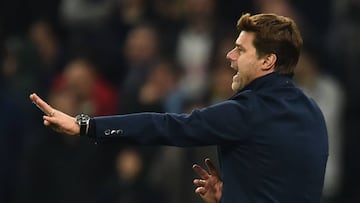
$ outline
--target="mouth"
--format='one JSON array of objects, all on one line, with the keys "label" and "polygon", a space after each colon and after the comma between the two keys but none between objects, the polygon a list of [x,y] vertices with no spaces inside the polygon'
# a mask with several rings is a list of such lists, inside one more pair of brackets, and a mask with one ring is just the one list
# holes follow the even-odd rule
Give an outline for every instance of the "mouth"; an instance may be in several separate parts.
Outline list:
[{"label": "mouth", "polygon": [[233,74],[233,80],[238,77],[239,74],[238,69],[235,64],[231,63],[230,66],[231,70],[232,68]]},{"label": "mouth", "polygon": [[238,70],[234,69],[233,70],[233,79],[232,77],[234,83],[236,81],[239,79],[240,73]]},{"label": "mouth", "polygon": [[239,79],[239,74],[237,72],[233,77],[233,81],[237,81],[238,77]]},{"label": "mouth", "polygon": [[235,72],[236,71],[238,70],[237,65],[236,63],[230,63],[231,70],[232,68]]},{"label": "mouth", "polygon": [[238,70],[236,70],[238,69],[233,66],[231,66],[231,68],[233,72],[234,76],[239,74]]}]

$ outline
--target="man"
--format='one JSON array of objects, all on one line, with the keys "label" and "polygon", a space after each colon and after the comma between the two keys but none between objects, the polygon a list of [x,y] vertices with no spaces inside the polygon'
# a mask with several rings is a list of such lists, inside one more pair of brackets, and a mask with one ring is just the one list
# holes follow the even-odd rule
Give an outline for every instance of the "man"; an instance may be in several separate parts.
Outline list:
[{"label": "man", "polygon": [[261,14],[255,15],[243,14],[237,24],[240,33],[235,43],[235,48],[228,53],[227,57],[231,63],[231,67],[238,72],[233,76],[232,89],[237,93],[228,100],[199,110],[194,110],[191,114],[149,113],[144,113],[114,116],[89,118],[83,115],[72,117],[54,109],[34,94],[30,95],[31,100],[43,108],[47,115],[43,117],[45,125],[51,127],[58,132],[74,136],[79,135],[86,135],[93,138],[99,142],[107,140],[119,140],[127,143],[147,145],[155,144],[185,147],[212,145],[218,145],[219,160],[221,168],[221,177],[217,172],[209,160],[205,160],[209,170],[205,170],[194,164],[194,169],[202,178],[193,181],[198,187],[195,191],[208,203],[219,202],[226,203],[233,202],[240,203],[261,202],[302,203],[308,202],[315,203],[320,202],[325,169],[328,153],[327,133],[322,113],[313,100],[308,98],[294,83],[291,78],[302,46],[302,38],[296,25],[291,19],[273,14]]}]

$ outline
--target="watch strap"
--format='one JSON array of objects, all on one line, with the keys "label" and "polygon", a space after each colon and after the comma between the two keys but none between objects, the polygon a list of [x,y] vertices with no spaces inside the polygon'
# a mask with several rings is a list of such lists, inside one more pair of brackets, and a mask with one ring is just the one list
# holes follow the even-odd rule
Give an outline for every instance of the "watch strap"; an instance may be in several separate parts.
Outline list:
[{"label": "watch strap", "polygon": [[80,136],[85,136],[86,135],[86,131],[87,125],[80,124]]}]

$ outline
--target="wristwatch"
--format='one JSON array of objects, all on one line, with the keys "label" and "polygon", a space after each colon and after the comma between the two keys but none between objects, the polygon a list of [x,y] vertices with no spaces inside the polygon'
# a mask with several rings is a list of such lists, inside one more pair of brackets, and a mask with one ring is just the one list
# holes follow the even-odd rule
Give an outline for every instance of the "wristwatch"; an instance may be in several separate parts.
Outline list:
[{"label": "wristwatch", "polygon": [[80,135],[78,136],[84,136],[88,134],[90,120],[90,116],[89,116],[85,114],[80,114],[75,117],[76,118],[76,122],[80,127]]}]

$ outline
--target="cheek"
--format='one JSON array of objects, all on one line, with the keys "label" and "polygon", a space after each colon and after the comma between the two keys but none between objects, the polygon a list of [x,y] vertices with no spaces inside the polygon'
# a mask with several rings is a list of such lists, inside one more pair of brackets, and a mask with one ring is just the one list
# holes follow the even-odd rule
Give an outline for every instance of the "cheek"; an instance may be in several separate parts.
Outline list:
[{"label": "cheek", "polygon": [[237,60],[237,62],[238,68],[244,71],[250,71],[255,70],[258,65],[259,67],[258,60],[255,60],[253,56],[243,56],[241,57]]},{"label": "cheek", "polygon": [[248,66],[251,61],[250,59],[249,61],[249,56],[248,56],[246,54],[239,56],[237,59],[237,64],[240,66]]},{"label": "cheek", "polygon": [[238,72],[242,73],[247,72],[249,68],[251,65],[248,60],[245,59],[247,58],[241,57],[243,58],[239,58],[237,61],[237,64]]}]

